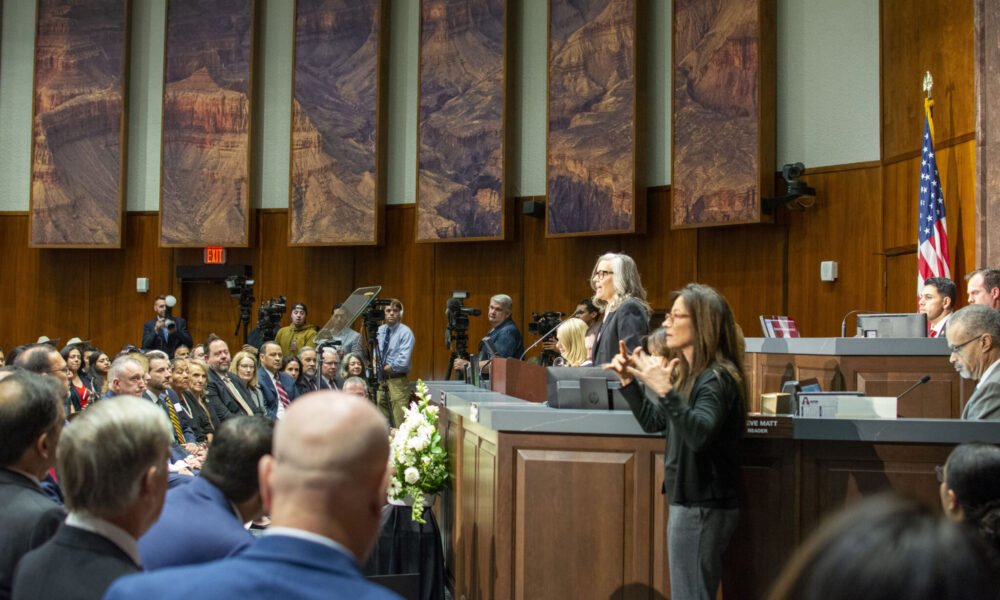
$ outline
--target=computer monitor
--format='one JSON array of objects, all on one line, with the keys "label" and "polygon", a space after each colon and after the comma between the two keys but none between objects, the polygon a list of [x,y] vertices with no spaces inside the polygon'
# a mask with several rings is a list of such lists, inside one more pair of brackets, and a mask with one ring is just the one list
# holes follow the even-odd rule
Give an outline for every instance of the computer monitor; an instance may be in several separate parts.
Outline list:
[{"label": "computer monitor", "polygon": [[927,315],[923,313],[887,313],[885,314],[876,314],[858,315],[857,320],[857,337],[876,338],[922,338],[927,337]]}]

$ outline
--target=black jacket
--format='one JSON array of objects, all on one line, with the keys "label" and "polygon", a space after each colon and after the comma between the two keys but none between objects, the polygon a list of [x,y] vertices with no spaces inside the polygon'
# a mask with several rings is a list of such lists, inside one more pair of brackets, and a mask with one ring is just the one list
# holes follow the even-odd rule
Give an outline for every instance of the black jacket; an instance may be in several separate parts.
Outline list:
[{"label": "black jacket", "polygon": [[658,398],[635,381],[621,390],[639,424],[648,432],[666,431],[666,446],[664,491],[670,504],[714,508],[738,508],[739,464],[739,442],[745,425],[745,407],[740,388],[723,368],[709,368],[698,376],[686,402],[676,391],[672,391],[664,398]]},{"label": "black jacket", "polygon": [[608,313],[605,317],[593,349],[593,365],[598,366],[610,362],[615,355],[619,353],[619,341],[624,340],[629,353],[640,345],[643,336],[649,334],[649,314],[641,302],[633,298],[629,298],[622,302],[615,311]]},{"label": "black jacket", "polygon": [[54,535],[65,517],[63,509],[46,496],[41,489],[25,476],[0,467],[0,537],[0,600],[10,599],[14,569],[23,556],[31,550],[41,545]]}]

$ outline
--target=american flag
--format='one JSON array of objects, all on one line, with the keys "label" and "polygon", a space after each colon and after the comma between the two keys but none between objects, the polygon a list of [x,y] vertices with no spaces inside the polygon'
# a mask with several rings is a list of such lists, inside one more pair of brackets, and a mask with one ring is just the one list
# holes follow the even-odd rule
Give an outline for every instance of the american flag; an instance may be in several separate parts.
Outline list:
[{"label": "american flag", "polygon": [[933,277],[951,277],[944,200],[933,146],[932,125],[929,113],[925,117],[920,180],[918,234],[918,297],[921,292],[926,279]]}]

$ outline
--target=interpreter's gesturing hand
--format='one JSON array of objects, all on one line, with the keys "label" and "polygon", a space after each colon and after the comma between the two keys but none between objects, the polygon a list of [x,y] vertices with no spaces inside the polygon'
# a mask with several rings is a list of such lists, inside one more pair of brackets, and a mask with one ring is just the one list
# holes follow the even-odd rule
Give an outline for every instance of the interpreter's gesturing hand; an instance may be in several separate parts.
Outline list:
[{"label": "interpreter's gesturing hand", "polygon": [[624,341],[619,340],[619,353],[612,358],[611,362],[601,365],[603,369],[613,371],[618,377],[623,387],[630,384],[634,380],[628,369],[631,364],[631,359],[628,354]]},{"label": "interpreter's gesturing hand", "polygon": [[629,373],[641,381],[661,398],[665,396],[672,390],[673,386],[671,379],[675,369],[681,361],[677,358],[670,360],[665,367],[660,358],[648,355],[641,348],[637,348],[631,358],[631,364],[628,368]]}]

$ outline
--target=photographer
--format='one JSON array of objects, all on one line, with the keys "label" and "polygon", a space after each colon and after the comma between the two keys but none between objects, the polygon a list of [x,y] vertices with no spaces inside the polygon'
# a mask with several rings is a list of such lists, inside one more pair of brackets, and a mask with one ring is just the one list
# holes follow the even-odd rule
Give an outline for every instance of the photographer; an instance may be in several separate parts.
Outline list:
[{"label": "photographer", "polygon": [[[483,374],[489,373],[489,366],[484,363],[493,357],[516,358],[520,357],[524,350],[523,340],[519,330],[511,318],[512,310],[512,298],[505,294],[497,294],[490,299],[487,317],[492,328],[479,344],[478,351],[480,364],[484,364]],[[458,357],[453,364],[453,368],[458,371],[464,371],[469,365],[469,361]],[[486,342],[490,344],[495,351],[492,357],[489,353]]]},{"label": "photographer", "polygon": [[291,324],[280,329],[277,333],[275,340],[281,347],[284,356],[295,355],[301,349],[307,346],[312,346],[317,332],[317,326],[306,323],[307,313],[306,305],[302,303],[296,303],[291,309]]},{"label": "photographer", "polygon": [[159,350],[164,352],[172,358],[177,347],[181,345],[191,346],[193,342],[185,319],[171,315],[164,294],[156,297],[153,308],[157,318],[148,321],[144,324],[144,328],[141,346],[144,351],[153,350]]}]

